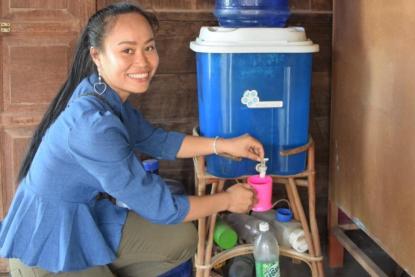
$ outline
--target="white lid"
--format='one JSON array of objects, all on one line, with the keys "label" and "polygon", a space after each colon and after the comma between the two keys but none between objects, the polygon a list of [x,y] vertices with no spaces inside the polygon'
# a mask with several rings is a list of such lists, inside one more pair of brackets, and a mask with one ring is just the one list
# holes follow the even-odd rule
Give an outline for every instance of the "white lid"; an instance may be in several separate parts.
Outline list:
[{"label": "white lid", "polygon": [[199,34],[195,41],[190,42],[190,47],[194,52],[213,53],[310,53],[319,51],[319,46],[306,38],[305,30],[301,27],[275,28],[236,28],[214,27],[202,27]]},{"label": "white lid", "polygon": [[308,250],[308,245],[305,239],[305,234],[303,230],[301,229],[295,229],[289,236],[289,242],[292,248],[298,252],[302,253]]},{"label": "white lid", "polygon": [[267,232],[269,230],[269,226],[268,222],[263,221],[259,223],[259,230],[262,232]]}]

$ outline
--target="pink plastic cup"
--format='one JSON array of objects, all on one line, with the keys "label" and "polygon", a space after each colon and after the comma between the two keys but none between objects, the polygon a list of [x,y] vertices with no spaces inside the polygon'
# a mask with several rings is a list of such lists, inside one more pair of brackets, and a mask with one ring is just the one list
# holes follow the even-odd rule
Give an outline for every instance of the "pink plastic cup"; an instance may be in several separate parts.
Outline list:
[{"label": "pink plastic cup", "polygon": [[266,176],[262,178],[258,175],[255,175],[248,177],[248,184],[249,184],[255,189],[258,202],[252,209],[253,211],[262,212],[270,210],[272,207],[272,179],[270,176]]}]

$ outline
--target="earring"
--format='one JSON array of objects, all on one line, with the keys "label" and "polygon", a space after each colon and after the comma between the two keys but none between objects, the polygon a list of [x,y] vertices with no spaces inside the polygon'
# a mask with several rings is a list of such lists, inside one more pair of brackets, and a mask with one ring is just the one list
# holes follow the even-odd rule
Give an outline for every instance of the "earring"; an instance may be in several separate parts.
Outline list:
[{"label": "earring", "polygon": [[94,89],[95,93],[99,94],[100,95],[101,95],[106,91],[107,87],[107,86],[104,81],[103,83],[100,73],[98,79],[98,80],[99,81],[94,83]]}]

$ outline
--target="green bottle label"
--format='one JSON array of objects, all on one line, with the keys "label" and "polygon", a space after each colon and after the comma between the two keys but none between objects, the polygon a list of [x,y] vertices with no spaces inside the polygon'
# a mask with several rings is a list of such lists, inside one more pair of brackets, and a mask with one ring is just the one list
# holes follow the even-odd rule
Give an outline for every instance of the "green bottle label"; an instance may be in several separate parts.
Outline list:
[{"label": "green bottle label", "polygon": [[256,273],[256,277],[280,277],[280,272],[279,263],[277,260],[276,262],[266,263],[261,262],[257,262],[255,263]]}]

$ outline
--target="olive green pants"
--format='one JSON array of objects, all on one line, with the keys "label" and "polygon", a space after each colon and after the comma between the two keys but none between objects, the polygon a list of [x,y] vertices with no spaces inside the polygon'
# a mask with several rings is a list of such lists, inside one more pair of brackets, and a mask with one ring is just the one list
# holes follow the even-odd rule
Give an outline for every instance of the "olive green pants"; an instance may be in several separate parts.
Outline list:
[{"label": "olive green pants", "polygon": [[173,268],[190,259],[195,253],[197,242],[197,233],[193,223],[186,223],[174,225],[164,225],[152,224],[138,216],[133,212],[129,212],[126,224],[124,225],[121,243],[118,252],[118,258],[108,265],[90,268],[83,271],[71,272],[66,272],[54,274],[35,267],[29,267],[25,265],[17,259],[9,259],[10,271],[12,277],[39,277],[50,276],[73,277],[111,277],[115,276],[126,277],[150,277],[157,276]]}]

